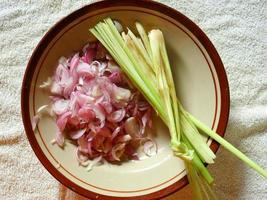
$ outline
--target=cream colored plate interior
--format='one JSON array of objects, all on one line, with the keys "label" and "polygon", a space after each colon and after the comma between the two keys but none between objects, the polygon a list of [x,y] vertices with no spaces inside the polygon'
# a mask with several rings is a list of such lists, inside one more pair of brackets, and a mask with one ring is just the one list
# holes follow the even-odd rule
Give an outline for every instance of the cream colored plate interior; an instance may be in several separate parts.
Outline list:
[{"label": "cream colored plate interior", "polygon": [[[213,65],[206,51],[193,35],[185,27],[160,13],[144,9],[121,7],[107,10],[103,9],[103,13],[89,13],[74,23],[70,24],[61,31],[47,47],[42,57],[39,61],[36,71],[33,78],[34,82],[31,87],[30,106],[30,113],[32,117],[37,109],[42,105],[49,103],[48,94],[37,87],[50,76],[51,76],[56,66],[59,56],[67,56],[76,51],[80,50],[88,41],[93,40],[93,36],[89,34],[88,29],[100,20],[108,16],[119,20],[126,25],[132,27],[136,20],[142,22],[148,30],[152,28],[160,28],[164,33],[173,70],[177,91],[182,102],[186,109],[192,113],[202,121],[211,127],[216,129],[219,117],[220,109],[220,91],[214,88],[219,88],[217,76]],[[173,155],[169,147],[169,133],[160,120],[154,121],[154,133],[159,149],[158,154],[152,157],[138,161],[132,161],[118,165],[107,164],[94,168],[91,172],[87,172],[84,168],[78,165],[75,156],[75,147],[67,144],[64,150],[60,149],[57,145],[53,145],[49,142],[54,138],[55,128],[55,122],[49,118],[43,118],[38,126],[38,131],[36,135],[37,140],[42,150],[53,165],[57,167],[60,162],[59,172],[80,186],[94,192],[107,195],[116,196],[133,196],[142,195],[157,191],[166,187],[176,182],[185,175],[185,169],[182,161]]]}]

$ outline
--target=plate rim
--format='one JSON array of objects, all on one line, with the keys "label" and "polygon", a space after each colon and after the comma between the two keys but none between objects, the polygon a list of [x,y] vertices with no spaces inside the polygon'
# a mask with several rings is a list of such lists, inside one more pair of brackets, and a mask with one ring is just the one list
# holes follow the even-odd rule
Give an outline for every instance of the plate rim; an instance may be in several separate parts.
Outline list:
[{"label": "plate rim", "polygon": [[[80,186],[64,176],[54,167],[45,155],[39,145],[35,137],[31,127],[31,120],[29,114],[29,104],[30,84],[31,84],[35,69],[39,57],[45,49],[47,42],[49,41],[67,24],[74,19],[84,15],[84,14],[98,9],[122,6],[131,6],[144,8],[160,12],[185,26],[195,36],[205,49],[214,65],[215,70],[218,77],[221,95],[221,108],[218,125],[216,131],[219,135],[224,136],[228,121],[230,108],[230,95],[227,77],[224,66],[218,53],[214,46],[206,35],[194,22],[178,11],[164,4],[158,2],[146,0],[115,0],[117,1],[109,0],[103,0],[85,6],[71,13],[57,22],[57,23],[50,28],[42,38],[34,50],[27,65],[23,79],[21,91],[21,110],[24,127],[26,134],[32,148],[39,160],[43,165],[57,180],[70,189],[86,197],[93,198],[93,199],[100,198],[105,200],[130,199],[141,199],[145,200],[165,197],[179,190],[188,184],[187,176],[185,176],[174,184],[155,192],[139,196],[123,197],[118,197],[99,194],[88,190]],[[220,145],[217,142],[213,141],[210,147],[216,153]]]}]

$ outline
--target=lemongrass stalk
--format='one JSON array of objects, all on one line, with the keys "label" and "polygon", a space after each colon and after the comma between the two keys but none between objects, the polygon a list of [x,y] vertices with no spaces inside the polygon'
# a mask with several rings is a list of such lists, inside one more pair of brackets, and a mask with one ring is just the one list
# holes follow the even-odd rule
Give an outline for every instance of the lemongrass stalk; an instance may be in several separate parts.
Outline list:
[{"label": "lemongrass stalk", "polygon": [[133,40],[130,36],[123,33],[122,32],[122,36],[128,48],[132,50],[133,55],[138,63],[138,68],[143,71],[144,75],[150,77],[150,81],[151,80],[153,85],[155,85],[156,84],[155,75],[154,73],[146,62],[140,51],[139,51],[135,40]]},{"label": "lemongrass stalk", "polygon": [[[167,106],[168,120],[169,128],[171,133],[172,139],[172,145],[180,151],[184,146],[184,154],[180,155],[184,160],[188,155],[188,160],[191,160],[192,158],[193,151],[188,150],[186,146],[177,139],[178,134],[176,128],[176,122],[174,118],[173,102],[170,95],[169,90],[170,92],[170,86],[172,82],[167,83],[164,65],[165,64],[161,54],[161,45],[157,39],[155,42],[157,45],[156,51],[153,53],[157,56],[154,56],[156,61],[154,64],[158,67],[158,71],[159,85],[161,89],[161,93],[166,106]],[[107,42],[106,46],[111,50],[114,55],[119,56],[124,53],[122,51],[126,49],[125,53],[127,54],[127,48],[117,43],[113,45],[112,41],[119,41],[114,34],[115,30],[111,28],[113,24],[108,26],[105,24],[99,24],[96,30],[105,36],[101,39]],[[127,69],[128,74],[132,70],[135,74],[141,76],[138,70],[138,66],[135,65],[138,64],[133,55],[131,58],[129,55],[130,59],[126,60],[119,58],[120,64],[125,64],[129,67],[130,66],[126,64],[132,64],[133,68],[131,69]],[[159,101],[159,105],[163,105],[161,104],[164,103]],[[119,52],[116,51],[117,47],[119,50]],[[180,114],[177,111],[176,114]],[[150,43],[154,44],[153,41]],[[97,38],[97,34],[95,33],[95,34]],[[148,84],[144,81],[146,85]],[[191,169],[195,170],[194,168]]]},{"label": "lemongrass stalk", "polygon": [[[179,108],[177,102],[176,104],[177,98],[175,87],[175,85],[173,79],[172,73],[169,61],[166,48],[164,37],[162,32],[158,30],[156,33],[159,41],[160,41],[160,44],[161,56],[163,60],[164,65],[164,69],[168,83],[169,88],[172,101],[172,106],[176,122],[177,136],[179,141],[181,136],[180,129],[180,125],[179,112]],[[151,32],[152,34],[152,31]]]},{"label": "lemongrass stalk", "polygon": [[[160,116],[167,125],[168,123],[168,117],[165,112],[164,107],[159,95],[155,90],[152,92],[149,90],[154,88],[150,85],[146,85],[143,79],[149,79],[149,77],[144,77],[137,73],[135,69],[136,63],[131,56],[131,53],[129,49],[125,47],[124,42],[120,35],[114,26],[111,20],[109,18],[109,25],[108,29],[112,29],[110,30],[106,30],[106,25],[104,28],[102,27],[103,23],[99,23],[96,27],[90,30],[96,37],[108,50],[121,67],[126,74],[132,81],[137,87]],[[215,140],[247,164],[265,177],[267,178],[267,172],[252,161],[242,153],[221,137],[218,135],[208,127],[203,124],[196,119],[188,113],[189,118],[199,130],[201,130]],[[182,106],[178,107],[183,110]],[[114,45],[119,47],[113,47]],[[102,33],[104,35],[102,38]],[[106,34],[105,32],[109,32]],[[113,34],[115,35],[113,38]]]},{"label": "lemongrass stalk", "polygon": [[192,145],[199,155],[201,159],[207,163],[211,164],[214,163],[214,160],[216,157],[212,150],[209,147],[204,141],[197,129],[193,126],[192,125],[188,119],[187,119],[183,113],[181,113],[181,124],[183,133]]},{"label": "lemongrass stalk", "polygon": [[167,86],[167,82],[162,68],[159,68],[157,76],[159,84],[159,91],[160,93],[163,97],[164,103],[165,103],[168,116],[168,123],[169,121],[168,127],[170,131],[171,137],[171,144],[175,144],[179,145],[180,142],[177,137],[177,132],[175,124],[175,121],[172,108],[170,96],[168,92],[170,90],[165,86]]},{"label": "lemongrass stalk", "polygon": [[259,173],[264,177],[267,178],[267,172],[262,168],[250,159],[244,154],[228,142],[215,132],[209,128],[209,127],[202,123],[198,120],[192,115],[188,113],[189,117],[196,126],[202,131],[216,141],[222,145],[222,146],[235,155],[241,160],[243,161],[249,166],[255,170]]},{"label": "lemongrass stalk", "polygon": [[163,100],[164,105],[165,103],[168,119],[168,127],[170,131],[171,137],[171,144],[174,145],[178,145],[179,147],[180,141],[180,137],[178,140],[178,134],[176,133],[180,133],[180,128],[178,131],[176,128],[176,122],[174,113],[171,99],[170,94],[170,87],[167,80],[166,79],[166,75],[164,70],[164,66],[163,60],[161,54],[161,45],[160,41],[156,32],[152,30],[149,34],[148,38],[150,43],[151,49],[152,60],[156,74],[156,77],[158,81],[158,88]]},{"label": "lemongrass stalk", "polygon": [[198,168],[200,172],[207,182],[208,183],[210,184],[214,182],[214,179],[208,170],[207,167],[206,167],[196,153],[193,158],[193,159],[192,163],[193,161],[194,166]]},{"label": "lemongrass stalk", "polygon": [[[166,46],[162,32],[159,30],[151,30],[148,36],[150,41],[154,63],[153,62],[154,66],[160,67],[164,71],[162,75],[166,78],[166,85],[168,85],[168,89],[164,92],[170,94],[171,98],[168,103],[165,100],[165,104],[171,105],[172,109],[172,113],[168,112],[169,120],[175,120],[173,121],[168,121],[171,123],[169,127],[173,132],[173,126],[175,126],[176,135],[175,141],[179,141],[177,142],[180,143],[180,125],[179,112],[178,108],[177,99],[174,83],[172,73],[167,54]],[[195,127],[186,117],[187,116],[181,115],[181,122],[182,130],[185,135],[203,160],[207,163],[214,163],[213,159],[217,156],[213,153],[210,149],[208,145],[203,141],[201,136]]]},{"label": "lemongrass stalk", "polygon": [[187,171],[187,177],[189,182],[192,189],[194,199],[199,200],[206,200],[202,198],[202,195],[201,190],[199,186],[199,178],[196,170],[191,163],[187,162],[185,162],[185,166]]},{"label": "lemongrass stalk", "polygon": [[[159,75],[161,75],[161,74],[160,70],[162,65],[163,65],[160,55],[160,45],[155,37],[152,37],[154,36],[150,34],[149,41],[151,49],[151,53],[152,61],[154,68],[153,66],[156,76],[156,78],[159,79]],[[157,85],[157,88],[159,88],[159,85]],[[170,90],[165,91],[167,92]]]},{"label": "lemongrass stalk", "polygon": [[[162,54],[162,49],[165,45],[162,33],[158,30],[152,30],[148,36],[151,48],[152,61],[156,72],[156,76],[158,81],[158,87],[164,103],[165,104],[169,123],[167,124],[170,131],[171,137],[171,147],[177,157],[178,156],[184,160],[193,160],[193,150],[189,150],[187,146],[180,140],[180,133],[179,116],[178,107],[176,101],[174,102],[170,93],[171,91],[176,97],[176,93],[173,93],[173,89],[175,90],[173,81],[166,79],[171,77],[166,75],[166,60],[163,59],[164,54]],[[172,106],[175,102],[176,106]]]},{"label": "lemongrass stalk", "polygon": [[145,76],[135,60],[130,50],[125,44],[123,39],[118,31],[115,26],[113,22],[110,18],[108,18],[104,20],[110,29],[107,31],[111,31],[110,37],[112,37],[114,41],[117,41],[124,49],[126,53],[130,59],[133,65],[132,65],[135,69],[144,82],[147,88],[148,90],[149,88],[149,93],[153,95],[151,96],[150,97],[150,102],[153,102],[153,105],[157,106],[155,108],[160,109],[158,112],[158,110],[156,111],[160,114],[158,115],[164,116],[165,114],[163,110],[163,108],[161,104],[160,98],[157,94],[157,90],[156,89],[152,84],[150,80]]},{"label": "lemongrass stalk", "polygon": [[183,130],[184,135],[186,136],[194,148],[195,152],[196,150],[201,159],[202,160],[207,163],[210,164],[214,163],[214,160],[215,156],[211,155],[210,156],[210,151],[211,151],[206,143],[202,142],[203,140],[200,135],[197,134],[190,125],[188,121],[186,121],[184,117],[181,117],[181,123],[183,128],[181,129],[185,129],[185,131]]},{"label": "lemongrass stalk", "polygon": [[216,200],[218,199],[213,189],[212,190],[212,186],[203,178],[204,177],[200,175],[199,178],[200,176],[200,185],[205,196],[206,196],[205,200]]},{"label": "lemongrass stalk", "polygon": [[[201,159],[199,157],[197,153],[194,153],[192,161],[192,163],[197,169],[198,167],[198,171],[200,172],[207,182],[207,183],[212,184],[214,180],[214,179],[210,173],[207,168],[203,163]],[[189,142],[183,135],[182,138],[182,139],[189,149],[193,149],[192,145]]]},{"label": "lemongrass stalk", "polygon": [[149,56],[149,54],[144,46],[144,45],[141,40],[141,39],[136,37],[133,32],[129,29],[128,30],[128,34],[131,39],[132,39],[136,46],[138,50],[144,59],[145,62],[149,68],[149,69],[155,73],[152,62],[152,60]]},{"label": "lemongrass stalk", "polygon": [[146,49],[146,51],[147,51],[150,58],[152,61],[152,51],[150,45],[149,39],[147,34],[144,28],[141,23],[137,22],[136,23],[135,22],[136,28],[139,34],[140,35]]},{"label": "lemongrass stalk", "polygon": [[210,184],[208,184],[204,178],[200,172],[199,174],[198,168],[197,168],[189,161],[185,161],[185,164],[187,172],[187,176],[192,189],[194,199],[197,200],[217,200],[217,198],[213,190],[212,189]]}]

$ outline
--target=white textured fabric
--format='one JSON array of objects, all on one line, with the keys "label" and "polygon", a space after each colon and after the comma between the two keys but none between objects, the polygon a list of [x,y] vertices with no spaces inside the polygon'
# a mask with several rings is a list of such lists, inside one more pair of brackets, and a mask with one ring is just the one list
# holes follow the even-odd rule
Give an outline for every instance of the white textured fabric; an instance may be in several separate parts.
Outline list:
[{"label": "white textured fabric", "polygon": [[[223,0],[217,1],[213,0],[161,0],[165,3],[179,10],[199,25],[209,37],[217,49],[225,65],[230,85],[231,99],[231,112],[226,137],[229,141],[256,161],[262,166],[267,166],[267,56],[267,16],[266,12],[267,6],[266,1],[262,0]],[[47,199],[51,200],[59,198],[58,182],[49,174],[36,158],[26,138],[23,128],[20,112],[20,90],[23,74],[28,60],[34,48],[47,30],[58,20],[72,11],[92,1],[72,0],[50,1],[28,0],[19,1],[11,0],[0,0],[0,7],[0,193],[1,199],[10,200],[17,199],[26,200]],[[216,190],[220,199],[234,200],[238,199],[247,200],[260,200],[267,199],[267,180],[251,170],[240,161],[224,150],[220,148],[216,164],[209,167],[216,178]]]}]

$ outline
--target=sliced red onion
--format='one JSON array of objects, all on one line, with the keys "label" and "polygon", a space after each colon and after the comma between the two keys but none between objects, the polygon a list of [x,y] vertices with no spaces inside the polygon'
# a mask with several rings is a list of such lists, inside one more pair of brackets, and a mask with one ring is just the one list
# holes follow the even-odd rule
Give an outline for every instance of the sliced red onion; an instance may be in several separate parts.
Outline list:
[{"label": "sliced red onion", "polygon": [[[99,43],[90,43],[83,48],[83,53],[77,53],[68,59],[61,57],[57,68],[53,77],[41,86],[43,88],[50,88],[52,95],[50,98],[52,103],[51,107],[47,105],[43,106],[38,110],[37,115],[32,121],[32,126],[34,130],[40,116],[45,113],[56,114],[56,119],[57,129],[55,141],[59,146],[64,147],[64,134],[66,134],[73,140],[77,140],[78,147],[76,154],[78,162],[82,165],[88,165],[87,159],[95,159],[88,167],[89,169],[103,159],[110,161],[120,161],[124,155],[130,159],[138,159],[136,150],[141,141],[144,141],[144,132],[146,127],[151,125],[151,109],[148,103],[144,101],[140,101],[140,96],[126,78],[118,66],[107,53],[104,47]],[[148,151],[153,147],[149,142],[143,147]],[[130,87],[121,87],[127,85]]]},{"label": "sliced red onion", "polygon": [[85,50],[84,51],[84,56],[82,56],[81,60],[84,61],[84,62],[89,64],[95,59],[96,55],[96,49],[92,47],[90,47]]},{"label": "sliced red onion", "polygon": [[150,106],[147,102],[141,101],[137,103],[139,111],[140,110],[141,111],[145,111],[150,108]]},{"label": "sliced red onion", "polygon": [[116,123],[122,121],[122,120],[125,116],[126,112],[125,109],[122,108],[122,109],[117,110],[109,115],[107,118],[108,121]]},{"label": "sliced red onion", "polygon": [[89,107],[91,106],[86,106],[87,105],[83,106],[83,107],[79,109],[78,114],[78,116],[82,119],[87,122],[89,122],[95,118],[96,116],[94,111],[93,108]]},{"label": "sliced red onion", "polygon": [[52,109],[54,113],[58,115],[62,115],[64,113],[68,110],[69,104],[70,101],[68,100],[62,99],[58,99],[60,100],[55,101],[52,106]]},{"label": "sliced red onion", "polygon": [[100,130],[97,134],[102,136],[106,138],[108,137],[109,138],[113,137],[112,136],[112,134],[109,128],[105,127],[104,127],[101,129]]},{"label": "sliced red onion", "polygon": [[72,131],[69,133],[70,138],[76,140],[83,136],[86,131],[86,128],[84,128],[84,129]]},{"label": "sliced red onion", "polygon": [[88,63],[82,62],[81,61],[77,67],[77,74],[80,76],[88,78],[94,78],[97,74],[97,72],[91,68],[91,67]]},{"label": "sliced red onion", "polygon": [[68,82],[70,77],[71,77],[69,70],[67,67],[61,64],[59,64],[56,70],[55,76],[54,77],[54,81],[58,83],[59,83],[64,86],[66,83],[67,82]]},{"label": "sliced red onion", "polygon": [[91,91],[90,95],[96,98],[97,97],[99,97],[103,95],[102,91],[99,85],[95,85],[91,88]]},{"label": "sliced red onion", "polygon": [[131,93],[130,90],[116,86],[117,85],[113,84],[113,91],[112,96],[116,102],[125,102],[129,101],[130,97],[131,97]]},{"label": "sliced red onion", "polygon": [[55,139],[57,143],[60,147],[63,147],[64,145],[64,136],[62,132],[57,128],[56,132],[56,136]]},{"label": "sliced red onion", "polygon": [[125,143],[129,142],[132,138],[129,134],[125,135],[124,135],[117,139],[117,142],[119,143],[122,142],[120,143]]},{"label": "sliced red onion", "polygon": [[88,148],[87,144],[88,146],[88,141],[87,141],[85,136],[84,135],[77,140],[79,151],[83,152],[84,153],[88,153]]},{"label": "sliced red onion", "polygon": [[130,158],[128,159],[135,160],[139,160],[139,158],[136,152],[136,150],[131,144],[127,144],[125,148],[125,154]]},{"label": "sliced red onion", "polygon": [[111,151],[111,150],[113,146],[111,138],[106,138],[103,143],[103,151],[105,154]]},{"label": "sliced red onion", "polygon": [[112,112],[113,108],[111,103],[107,101],[104,101],[100,103],[101,107],[103,107],[105,111],[109,114]]},{"label": "sliced red onion", "polygon": [[115,62],[111,60],[112,61],[108,61],[107,68],[104,70],[111,73],[116,72],[117,72],[121,71],[119,67]]},{"label": "sliced red onion", "polygon": [[155,143],[152,139],[148,139],[144,142],[143,146],[143,150],[144,152],[147,156],[151,156],[155,154],[156,154],[158,149],[157,150],[157,146],[156,141]]},{"label": "sliced red onion", "polygon": [[90,131],[87,136],[87,141],[90,142],[92,141],[97,134],[96,132],[92,131]]},{"label": "sliced red onion", "polygon": [[135,117],[131,117],[129,118],[125,121],[124,128],[127,134],[128,134],[133,138],[138,138],[140,135],[141,129],[140,125],[138,121]]},{"label": "sliced red onion", "polygon": [[51,86],[51,89],[50,90],[53,95],[62,95],[63,91],[63,87],[58,83],[57,82],[53,82]]},{"label": "sliced red onion", "polygon": [[40,118],[45,114],[47,114],[51,116],[54,116],[54,112],[52,110],[50,105],[44,105],[40,107],[37,111],[37,116],[38,114]]},{"label": "sliced red onion", "polygon": [[89,163],[88,167],[86,169],[87,171],[91,171],[93,168],[94,167],[100,164],[102,159],[102,156],[98,156],[100,157],[96,157],[93,161]]},{"label": "sliced red onion", "polygon": [[99,43],[95,46],[97,46],[96,49],[97,47],[96,58],[96,59],[100,59],[101,60],[105,58],[107,53],[107,51],[101,43]]},{"label": "sliced red onion", "polygon": [[95,135],[97,136],[93,139],[92,143],[92,147],[97,151],[101,153],[102,151],[103,153],[103,144],[105,140],[105,137],[100,135]]},{"label": "sliced red onion", "polygon": [[61,58],[60,56],[58,63],[62,65],[63,65],[66,69],[68,65],[67,60],[63,55]]},{"label": "sliced red onion", "polygon": [[76,157],[79,164],[84,166],[85,162],[88,161],[89,158],[88,157],[85,153],[81,152],[77,147],[76,152]]},{"label": "sliced red onion", "polygon": [[121,72],[117,71],[119,72],[113,72],[109,75],[108,79],[109,78],[111,82],[117,84],[117,83],[121,83],[122,81]]},{"label": "sliced red onion", "polygon": [[88,153],[91,158],[93,157],[92,144],[91,140],[90,142],[89,140],[87,144],[87,149]]},{"label": "sliced red onion", "polygon": [[57,126],[58,127],[60,131],[64,131],[64,130],[66,126],[67,122],[71,115],[71,112],[69,111],[59,116],[56,122]]},{"label": "sliced red onion", "polygon": [[99,119],[99,120],[102,125],[105,121],[105,114],[103,110],[100,106],[94,106],[94,108],[93,108],[96,118]]},{"label": "sliced red onion", "polygon": [[99,71],[100,75],[103,75],[104,71],[105,73],[105,69],[106,69],[108,64],[106,63],[108,62],[101,62],[101,65],[99,67]]},{"label": "sliced red onion", "polygon": [[120,143],[116,145],[112,148],[111,152],[112,158],[116,161],[120,161],[120,159],[123,154],[125,150],[125,145],[127,144],[123,143]]},{"label": "sliced red onion", "polygon": [[76,76],[77,76],[77,72],[76,69],[80,61],[80,58],[78,53],[77,53],[71,58],[70,65],[70,74],[73,76],[71,77]]},{"label": "sliced red onion", "polygon": [[34,132],[40,119],[39,115],[35,115],[32,119],[32,129]]},{"label": "sliced red onion", "polygon": [[110,61],[114,59],[108,54],[106,54],[106,60]]},{"label": "sliced red onion", "polygon": [[84,82],[83,77],[79,77],[78,81],[78,85],[81,86],[83,86]]},{"label": "sliced red onion", "polygon": [[101,67],[102,67],[100,62],[98,61],[93,61],[90,65],[91,70],[93,70],[96,75],[100,75],[100,73]]},{"label": "sliced red onion", "polygon": [[109,93],[104,89],[101,88],[102,92],[103,95],[96,100],[96,104],[99,104],[109,115],[113,110],[113,106],[112,106]]},{"label": "sliced red onion", "polygon": [[52,79],[49,77],[46,82],[45,80],[39,87],[43,89],[50,89],[50,88],[52,84]]},{"label": "sliced red onion", "polygon": [[[151,111],[152,113],[151,109],[148,109],[144,115],[143,116],[141,120],[142,122],[141,134],[143,135],[145,131],[145,129],[147,125],[151,120]],[[151,127],[151,124],[150,125]]]},{"label": "sliced red onion", "polygon": [[73,77],[69,77],[68,81],[64,82],[63,96],[66,98],[68,98],[73,91],[77,83],[77,82]]},{"label": "sliced red onion", "polygon": [[121,131],[121,127],[119,125],[117,128],[116,127],[114,131],[113,131],[111,139],[113,140],[119,133]]},{"label": "sliced red onion", "polygon": [[92,104],[94,101],[96,99],[90,96],[79,92],[75,92],[76,100],[80,107],[82,107],[86,104]]},{"label": "sliced red onion", "polygon": [[77,116],[73,116],[69,118],[68,119],[67,124],[72,127],[79,127],[80,123],[80,121],[78,117]]}]

